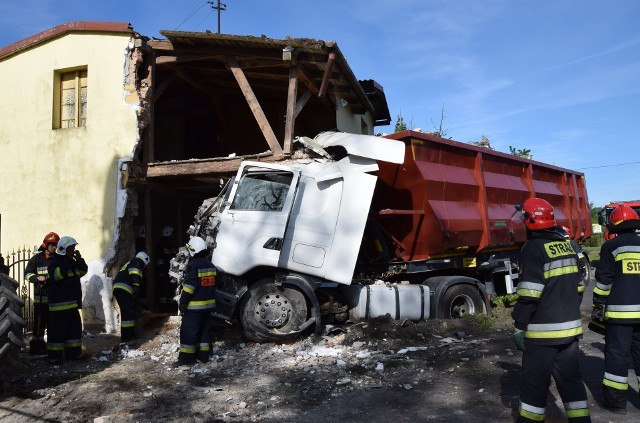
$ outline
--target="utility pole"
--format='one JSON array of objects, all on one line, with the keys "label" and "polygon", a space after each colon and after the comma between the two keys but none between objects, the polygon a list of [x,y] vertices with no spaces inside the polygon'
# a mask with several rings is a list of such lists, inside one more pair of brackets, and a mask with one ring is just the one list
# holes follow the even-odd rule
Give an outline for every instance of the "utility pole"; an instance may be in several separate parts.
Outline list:
[{"label": "utility pole", "polygon": [[221,20],[221,12],[226,10],[226,4],[220,2],[220,0],[217,0],[217,5],[212,1],[208,1],[207,3],[211,5],[212,10],[217,10],[218,25],[218,29],[217,33],[220,34]]}]

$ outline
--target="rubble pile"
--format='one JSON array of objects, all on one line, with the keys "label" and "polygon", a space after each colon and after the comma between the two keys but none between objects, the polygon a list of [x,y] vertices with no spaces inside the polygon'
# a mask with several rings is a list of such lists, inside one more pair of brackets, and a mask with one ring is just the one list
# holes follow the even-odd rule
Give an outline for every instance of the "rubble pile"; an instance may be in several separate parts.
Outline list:
[{"label": "rubble pile", "polygon": [[[41,418],[86,421],[100,417],[104,421],[157,421],[177,418],[182,412],[194,416],[190,421],[298,421],[314,421],[318,414],[329,416],[336,412],[331,402],[354,396],[359,398],[368,395],[388,397],[389,392],[412,394],[430,392],[434,395],[449,395],[448,391],[437,394],[443,382],[452,380],[452,376],[466,378],[482,365],[503,374],[497,363],[501,360],[520,360],[504,342],[510,339],[508,331],[493,329],[502,340],[496,344],[495,337],[469,330],[469,322],[448,323],[426,322],[415,323],[385,320],[336,326],[326,325],[323,336],[311,336],[282,344],[245,342],[238,327],[215,326],[211,361],[190,366],[177,365],[180,317],[169,317],[160,327],[150,328],[142,339],[128,345],[119,343],[115,335],[87,333],[83,339],[87,354],[84,360],[51,367],[44,359],[24,355],[23,372],[12,381],[13,399],[0,401],[0,419],[13,416],[9,410],[18,409],[18,397],[37,397],[37,407],[42,408]],[[480,384],[473,392],[488,399],[496,397]],[[455,385],[450,390],[463,389]]]}]

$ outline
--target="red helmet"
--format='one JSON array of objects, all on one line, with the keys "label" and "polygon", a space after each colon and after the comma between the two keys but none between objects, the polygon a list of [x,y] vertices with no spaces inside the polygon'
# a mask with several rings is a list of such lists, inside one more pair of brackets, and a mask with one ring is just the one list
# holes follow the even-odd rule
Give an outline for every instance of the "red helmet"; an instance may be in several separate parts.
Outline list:
[{"label": "red helmet", "polygon": [[57,233],[53,232],[49,232],[44,238],[42,243],[41,248],[45,249],[49,244],[56,244],[60,241],[60,237]]},{"label": "red helmet", "polygon": [[534,197],[526,200],[525,201],[522,206],[522,211],[526,228],[530,230],[540,230],[554,227],[556,224],[553,208],[549,202],[543,199]]},{"label": "red helmet", "polygon": [[609,220],[614,226],[628,220],[638,220],[638,214],[630,207],[624,204],[620,204],[613,209],[609,217]]},{"label": "red helmet", "polygon": [[562,228],[566,233],[569,239],[570,237],[571,239],[572,233],[570,228],[566,226],[562,226]]}]

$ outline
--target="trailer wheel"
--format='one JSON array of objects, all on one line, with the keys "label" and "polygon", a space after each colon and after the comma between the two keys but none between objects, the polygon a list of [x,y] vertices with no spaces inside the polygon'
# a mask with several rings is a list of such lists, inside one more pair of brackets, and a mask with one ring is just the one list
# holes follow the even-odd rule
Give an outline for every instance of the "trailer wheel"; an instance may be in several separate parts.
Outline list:
[{"label": "trailer wheel", "polygon": [[20,350],[25,347],[22,337],[23,328],[26,326],[25,322],[20,315],[21,309],[24,305],[24,301],[16,295],[16,291],[18,284],[15,280],[3,274],[0,274],[0,375],[4,379],[7,374],[15,367],[19,364],[19,358]]},{"label": "trailer wheel", "polygon": [[591,266],[589,261],[584,255],[580,255],[580,267],[582,275],[582,278],[585,284],[585,286],[589,284],[591,277],[592,271]]},{"label": "trailer wheel", "polygon": [[304,294],[291,286],[277,286],[272,279],[263,279],[250,287],[241,306],[241,318],[245,337],[256,342],[277,342],[292,339],[300,335],[299,327],[307,320],[308,309]]},{"label": "trailer wheel", "polygon": [[474,287],[468,284],[458,284],[449,288],[446,292],[443,298],[442,309],[442,318],[451,319],[463,318],[466,315],[471,315],[483,312],[483,300],[478,290]]}]

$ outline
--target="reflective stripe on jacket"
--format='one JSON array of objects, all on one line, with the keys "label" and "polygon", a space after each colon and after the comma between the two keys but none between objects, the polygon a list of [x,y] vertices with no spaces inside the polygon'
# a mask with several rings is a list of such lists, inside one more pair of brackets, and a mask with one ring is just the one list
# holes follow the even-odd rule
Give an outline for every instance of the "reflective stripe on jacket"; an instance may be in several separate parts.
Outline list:
[{"label": "reflective stripe on jacket", "polygon": [[182,295],[180,297],[180,305],[190,311],[206,311],[215,308],[216,302],[215,298],[217,269],[209,260],[203,257],[193,257],[186,266]]},{"label": "reflective stripe on jacket", "polygon": [[570,342],[583,333],[580,311],[580,290],[582,279],[578,263],[578,258],[569,241],[564,239],[562,235],[554,230],[532,231],[532,238],[523,247],[521,253],[521,277],[516,290],[519,298],[512,315],[518,328],[525,330],[525,339],[529,342],[537,344],[558,345]]},{"label": "reflective stripe on jacket", "polygon": [[640,323],[640,234],[633,232],[625,232],[619,234],[614,238],[605,242],[601,247],[600,261],[595,272],[596,282],[593,293],[595,302],[606,303],[604,317],[607,322],[635,324]]}]

